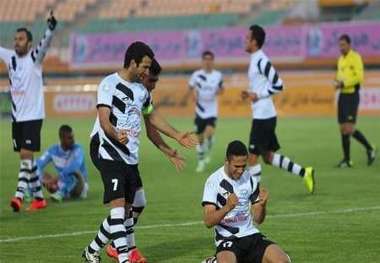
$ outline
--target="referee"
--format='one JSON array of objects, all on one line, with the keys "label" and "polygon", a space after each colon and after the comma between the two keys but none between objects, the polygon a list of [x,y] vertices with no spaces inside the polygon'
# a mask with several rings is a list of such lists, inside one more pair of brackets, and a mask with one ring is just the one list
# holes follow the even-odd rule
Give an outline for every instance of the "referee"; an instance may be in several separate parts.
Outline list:
[{"label": "referee", "polygon": [[350,135],[365,147],[367,153],[368,165],[370,165],[374,162],[376,153],[375,147],[371,145],[365,137],[363,133],[358,130],[355,126],[360,98],[359,90],[363,82],[363,63],[360,54],[355,51],[351,48],[351,38],[346,34],[339,37],[339,46],[341,54],[338,60],[336,80],[335,79],[334,86],[339,90],[338,107],[338,121],[340,128],[344,158],[339,162],[338,167],[342,168],[347,167],[352,167],[353,164],[350,157]]}]

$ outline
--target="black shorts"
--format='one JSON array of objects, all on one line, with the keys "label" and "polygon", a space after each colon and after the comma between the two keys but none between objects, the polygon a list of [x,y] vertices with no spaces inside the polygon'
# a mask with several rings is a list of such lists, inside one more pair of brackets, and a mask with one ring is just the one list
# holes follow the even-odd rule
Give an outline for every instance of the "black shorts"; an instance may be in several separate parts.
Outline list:
[{"label": "black shorts", "polygon": [[13,141],[14,151],[18,152],[22,149],[30,150],[31,151],[36,152],[40,151],[40,137],[43,120],[31,120],[33,121],[12,122],[12,137]]},{"label": "black shorts", "polygon": [[104,186],[104,196],[103,201],[105,204],[117,199],[121,198],[125,198],[127,203],[132,204],[134,199],[135,192],[139,187],[139,174],[138,165],[129,165],[123,162],[113,161],[108,160],[100,159],[99,163],[100,171],[102,179]]},{"label": "black shorts", "polygon": [[219,245],[216,250],[216,254],[223,251],[230,251],[234,253],[237,259],[237,263],[261,263],[264,256],[265,251],[268,246],[276,243],[264,237],[261,233],[257,233],[252,235],[240,238],[228,239],[224,239]]},{"label": "black shorts", "polygon": [[345,123],[349,122],[352,123],[356,123],[357,114],[359,105],[360,99],[359,91],[357,91],[351,94],[339,94],[338,101],[338,123]]},{"label": "black shorts", "polygon": [[202,134],[205,130],[207,126],[211,126],[215,128],[216,126],[217,119],[216,117],[204,118],[206,119],[199,117],[201,116],[196,115],[194,122],[196,127],[196,133],[198,134]]},{"label": "black shorts", "polygon": [[[90,156],[92,161],[96,168],[100,171],[100,164],[101,160],[99,156],[99,150],[100,142],[98,133],[97,133],[91,138],[90,145]],[[140,175],[138,172],[137,177],[137,189],[142,188],[143,186],[142,180]]]},{"label": "black shorts", "polygon": [[100,166],[99,149],[100,143],[99,134],[97,133],[91,138],[90,145],[90,156],[92,161],[96,168],[100,171]]},{"label": "black shorts", "polygon": [[250,135],[249,144],[249,152],[256,155],[262,155],[268,152],[275,152],[280,149],[280,146],[275,132],[277,117],[266,119],[253,119],[252,124]]}]

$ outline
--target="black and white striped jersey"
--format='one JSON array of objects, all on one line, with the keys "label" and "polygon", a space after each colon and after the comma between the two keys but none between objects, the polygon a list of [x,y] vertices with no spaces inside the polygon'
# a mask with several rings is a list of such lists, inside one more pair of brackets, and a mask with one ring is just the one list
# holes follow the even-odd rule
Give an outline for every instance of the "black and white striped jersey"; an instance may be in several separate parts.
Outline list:
[{"label": "black and white striped jersey", "polygon": [[104,78],[98,86],[97,97],[97,107],[109,107],[111,110],[110,121],[113,126],[118,129],[123,129],[127,131],[128,139],[127,144],[122,144],[109,136],[102,130],[98,116],[94,125],[91,137],[98,133],[100,141],[99,153],[99,157],[103,159],[115,161],[121,161],[130,164],[137,164],[139,158],[138,154],[140,141],[139,137],[141,130],[141,124],[142,114],[149,114],[153,109],[150,95],[146,88],[141,84],[136,82],[129,82],[121,78],[117,72]]},{"label": "black and white striped jersey", "polygon": [[14,50],[7,49],[0,47],[0,58],[6,65],[8,69],[10,88],[12,103],[12,121],[17,122],[35,120],[44,119],[45,115],[42,70],[42,62],[50,44],[53,34],[51,30],[47,29],[43,37],[36,48],[30,50],[29,53],[22,57],[19,57]]},{"label": "black and white striped jersey", "polygon": [[257,176],[251,176],[246,170],[238,180],[231,179],[226,173],[223,166],[211,175],[206,181],[204,191],[202,203],[203,207],[208,204],[214,205],[218,209],[222,208],[226,203],[227,198],[229,194],[234,193],[236,194],[239,200],[238,205],[226,215],[220,223],[215,226],[215,239],[216,245],[217,247],[223,238],[243,237],[260,232],[253,223],[253,218],[251,214],[251,204],[258,200],[259,190],[259,184]]},{"label": "black and white striped jersey", "polygon": [[283,83],[276,70],[271,63],[268,58],[263,51],[260,49],[255,52],[251,54],[251,58],[248,72],[249,84],[250,91],[255,92],[258,96],[258,100],[252,104],[253,118],[256,119],[266,119],[271,118],[276,116],[276,111],[271,96],[283,90]]},{"label": "black and white striped jersey", "polygon": [[196,90],[197,98],[195,111],[198,116],[204,119],[212,117],[217,117],[218,113],[217,93],[223,86],[223,77],[221,72],[214,70],[209,73],[202,69],[194,72],[191,77],[189,81],[189,87]]}]

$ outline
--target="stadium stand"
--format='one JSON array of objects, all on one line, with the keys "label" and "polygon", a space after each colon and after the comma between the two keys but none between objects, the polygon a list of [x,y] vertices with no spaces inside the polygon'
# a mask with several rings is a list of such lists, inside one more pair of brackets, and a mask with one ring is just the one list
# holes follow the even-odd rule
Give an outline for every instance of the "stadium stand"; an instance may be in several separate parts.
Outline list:
[{"label": "stadium stand", "polygon": [[[339,0],[335,1],[319,0],[300,1],[286,0],[192,0],[185,1],[167,0],[57,0],[0,0],[0,46],[12,47],[14,31],[19,27],[25,26],[31,29],[35,39],[40,39],[46,27],[45,17],[49,9],[53,9],[59,21],[59,29],[46,62],[48,72],[57,70],[65,72],[70,70],[68,66],[68,53],[69,37],[72,32],[86,33],[136,31],[169,30],[179,30],[236,26],[256,23],[265,26],[280,24],[328,21],[332,20],[380,20],[380,2],[372,0],[355,1],[351,0]],[[320,66],[320,59],[310,62],[310,66]],[[332,61],[323,61],[323,65],[331,65]],[[312,14],[307,10],[315,10]],[[189,70],[186,66],[182,70]]]}]

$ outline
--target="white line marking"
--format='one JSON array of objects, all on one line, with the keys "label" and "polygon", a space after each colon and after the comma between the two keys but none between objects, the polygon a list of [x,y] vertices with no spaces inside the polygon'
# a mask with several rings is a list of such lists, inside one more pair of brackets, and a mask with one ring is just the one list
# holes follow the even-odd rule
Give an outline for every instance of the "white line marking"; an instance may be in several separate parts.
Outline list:
[{"label": "white line marking", "polygon": [[[327,211],[319,211],[299,213],[282,214],[272,215],[268,215],[267,218],[289,218],[296,217],[313,216],[329,214],[341,214],[368,211],[376,210],[380,210],[380,206],[372,206],[374,207],[352,208],[342,209]],[[77,236],[91,234],[95,235],[96,232],[93,230],[86,231],[80,231],[76,232],[55,234],[43,235],[18,237],[5,239],[1,239],[0,243],[8,243],[29,240],[34,240],[52,238],[56,238],[73,236]],[[199,225],[203,223],[202,221],[194,221],[190,222],[187,222],[175,224],[160,224],[141,226],[137,226],[136,229],[150,229],[168,227],[179,227],[186,226]]]}]

